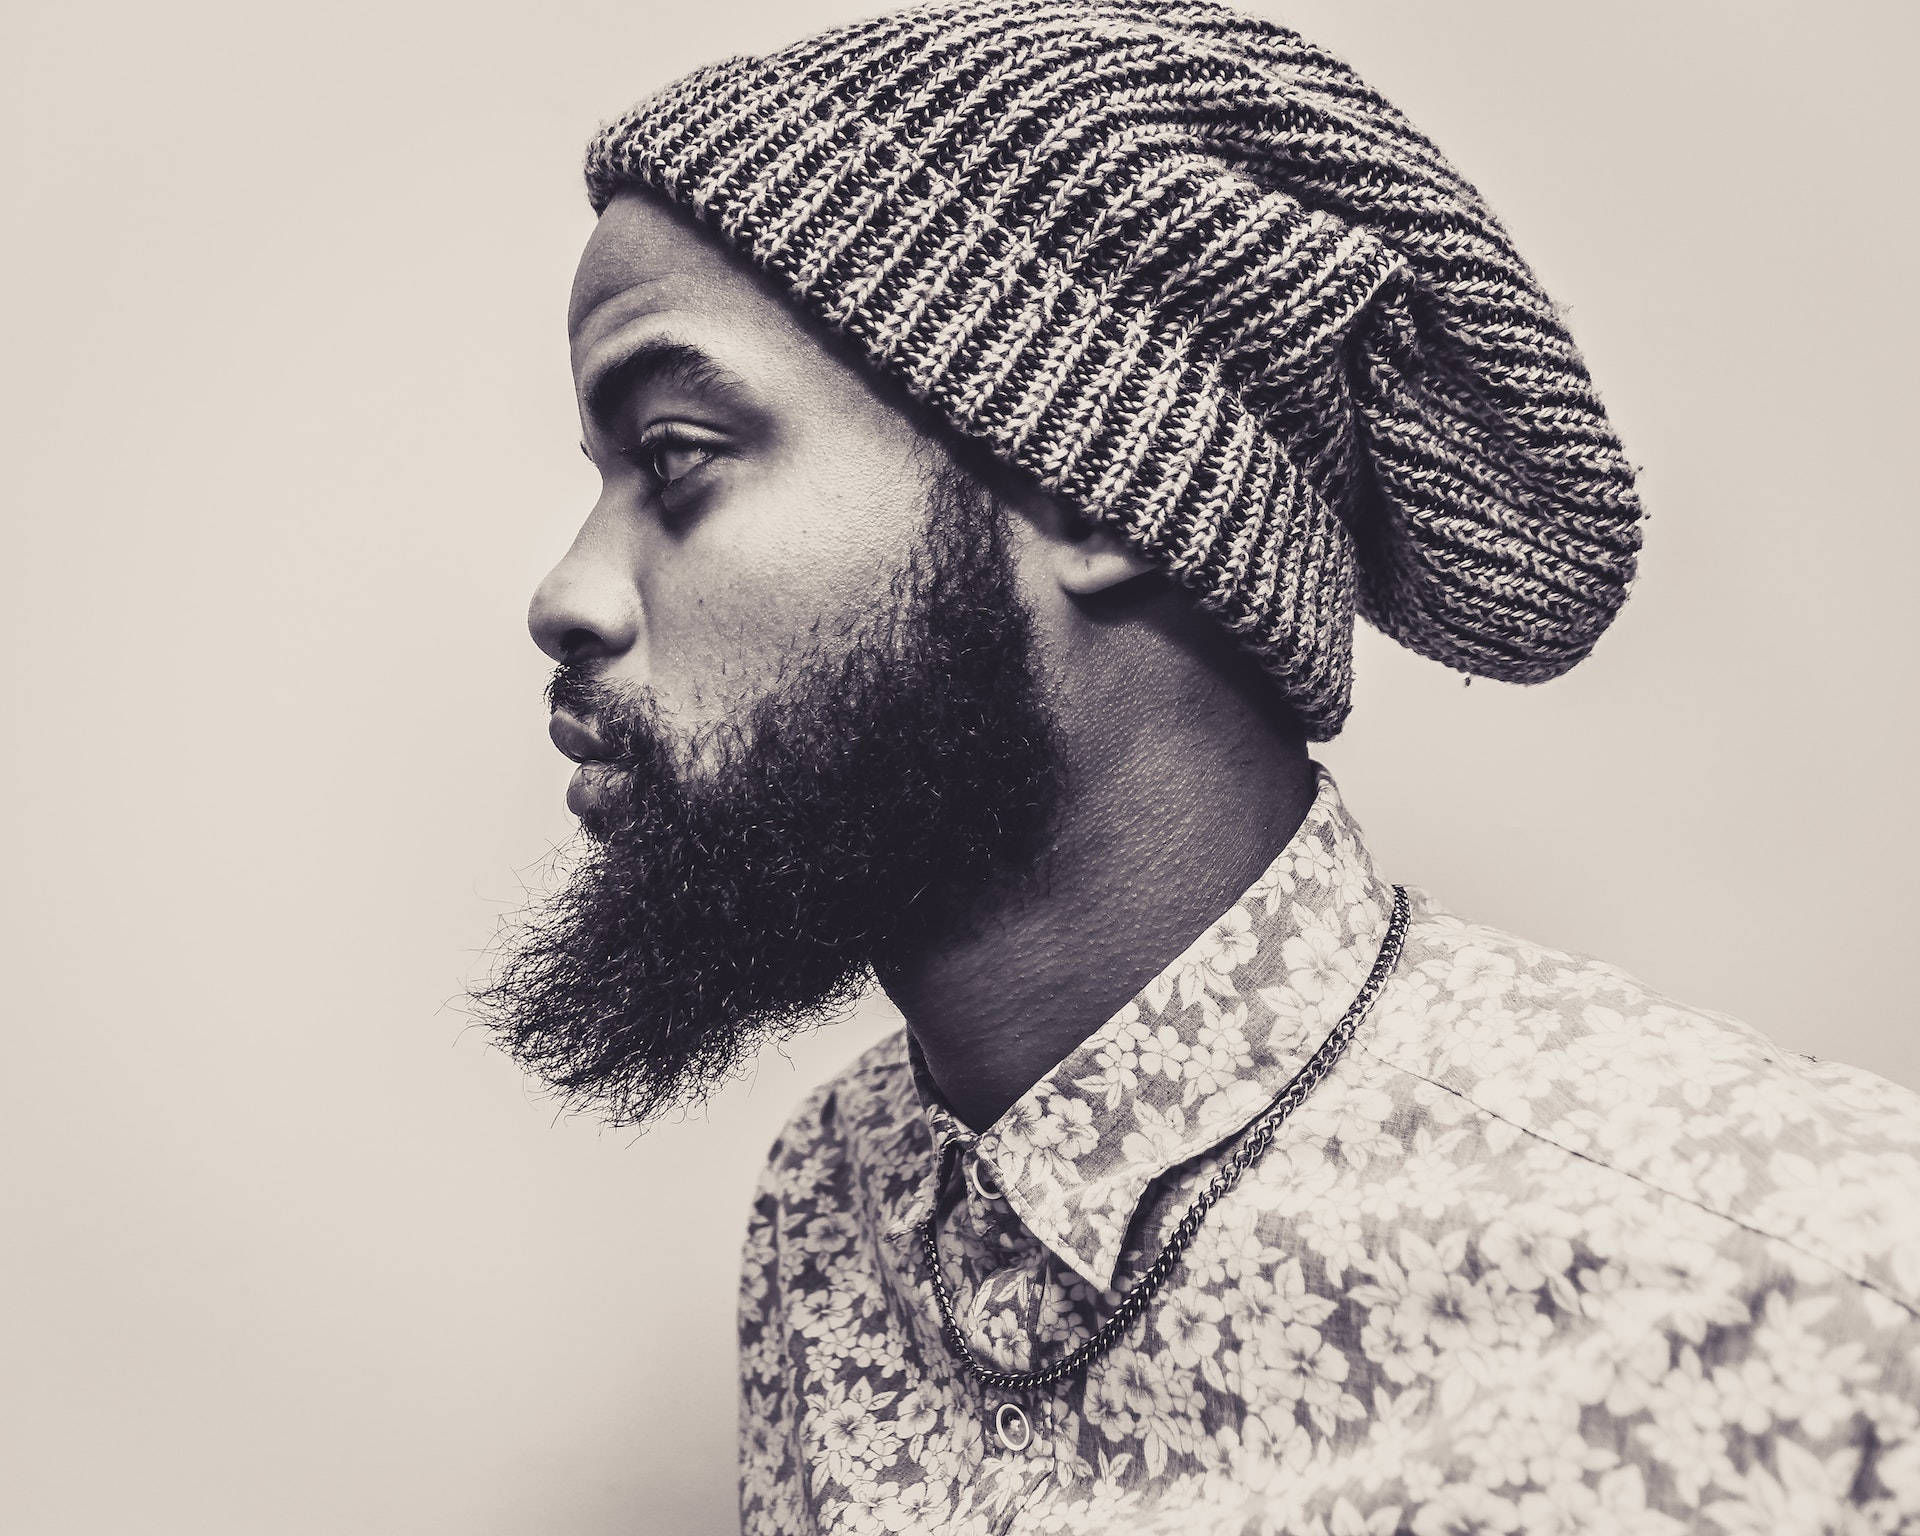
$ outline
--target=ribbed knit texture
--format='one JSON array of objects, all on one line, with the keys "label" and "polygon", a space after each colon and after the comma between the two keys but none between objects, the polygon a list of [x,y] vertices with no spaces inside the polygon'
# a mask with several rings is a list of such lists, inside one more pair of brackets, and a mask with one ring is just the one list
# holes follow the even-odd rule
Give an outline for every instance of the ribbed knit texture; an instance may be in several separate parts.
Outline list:
[{"label": "ribbed knit texture", "polygon": [[763,58],[736,58],[688,74],[601,131],[587,152],[587,187],[597,212],[625,187],[643,187],[689,210],[957,431],[1157,561],[1264,662],[1315,739],[1334,735],[1349,711],[1354,610],[1411,648],[1465,672],[1522,683],[1556,676],[1586,655],[1623,600],[1640,540],[1632,472],[1556,311],[1478,194],[1404,118],[1345,66],[1283,27],[1213,4],[1118,0],[964,0],[914,9],[821,34]]}]

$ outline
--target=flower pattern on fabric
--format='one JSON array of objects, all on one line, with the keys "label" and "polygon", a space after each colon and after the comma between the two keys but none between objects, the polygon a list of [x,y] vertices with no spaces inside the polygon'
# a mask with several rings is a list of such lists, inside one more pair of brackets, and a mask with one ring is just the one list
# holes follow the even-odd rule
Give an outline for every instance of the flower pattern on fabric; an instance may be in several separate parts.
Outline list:
[{"label": "flower pattern on fabric", "polygon": [[[1349,1005],[1379,949],[1391,900],[1325,773],[1313,809],[1285,852],[1228,913],[986,1131],[975,1136],[940,1103],[902,1035],[881,1044],[805,1104],[773,1151],[748,1234],[741,1303],[743,1524],[758,1533],[1281,1532],[1334,1536],[1529,1532],[1772,1533],[1920,1530],[1920,1098],[1861,1071],[1789,1055],[1737,1022],[1675,1006],[1617,971],[1460,921],[1419,895],[1401,964],[1350,1048],[1202,1230],[1148,1313],[1078,1380],[1027,1395],[986,1392],[948,1354],[915,1225],[935,1213],[956,1313],[978,1352],[1015,1371],[1053,1360],[1096,1327],[1160,1247],[1237,1134],[1278,1094]],[[1030,1435],[1000,1433],[1009,1402]]]}]

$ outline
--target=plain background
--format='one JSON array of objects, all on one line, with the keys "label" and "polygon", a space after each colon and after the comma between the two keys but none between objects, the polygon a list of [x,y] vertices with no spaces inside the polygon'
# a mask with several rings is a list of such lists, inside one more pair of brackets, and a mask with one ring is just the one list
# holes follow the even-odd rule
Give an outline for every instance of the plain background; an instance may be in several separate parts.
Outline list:
[{"label": "plain background", "polygon": [[[772,45],[865,8],[819,0],[683,5],[405,0],[294,6],[15,0],[0,45],[11,65],[7,244],[5,1049],[0,1091],[0,1526],[13,1533],[459,1533],[464,1536],[732,1530],[732,1293],[743,1208],[764,1149],[799,1094],[891,1025],[883,1005],[794,1047],[693,1119],[636,1139],[556,1116],[456,1007],[494,927],[569,830],[522,609],[593,495],[570,400],[562,322],[570,268],[589,226],[576,166],[594,123],[703,58]],[[1363,638],[1356,721],[1326,755],[1388,869],[1473,916],[1622,963],[1677,996],[1747,1017],[1785,1044],[1920,1085],[1913,1000],[1915,563],[1914,7],[1901,4],[1300,0],[1283,17],[1344,54],[1439,140],[1500,209],[1570,318],[1643,475],[1652,520],[1638,595],[1587,667],[1538,691],[1475,685]]]}]

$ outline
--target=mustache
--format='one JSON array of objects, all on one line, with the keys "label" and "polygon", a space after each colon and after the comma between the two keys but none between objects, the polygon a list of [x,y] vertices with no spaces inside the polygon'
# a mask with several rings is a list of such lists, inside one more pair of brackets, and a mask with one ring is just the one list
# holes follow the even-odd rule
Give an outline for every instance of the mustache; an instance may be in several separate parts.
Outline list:
[{"label": "mustache", "polygon": [[617,767],[632,769],[643,765],[658,766],[667,738],[657,701],[648,690],[632,691],[607,684],[590,662],[567,660],[558,664],[543,690],[549,711],[565,713],[590,730],[606,750],[595,758]]},{"label": "mustache", "polygon": [[597,726],[603,718],[621,712],[624,703],[592,670],[589,663],[565,659],[556,666],[544,689],[545,699],[550,711],[565,711],[584,724]]}]

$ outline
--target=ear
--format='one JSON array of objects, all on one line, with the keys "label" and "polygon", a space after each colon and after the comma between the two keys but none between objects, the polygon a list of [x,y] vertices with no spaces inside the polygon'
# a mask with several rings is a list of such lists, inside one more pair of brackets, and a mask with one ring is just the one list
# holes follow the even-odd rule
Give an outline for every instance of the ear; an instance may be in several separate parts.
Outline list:
[{"label": "ear", "polygon": [[1079,598],[1094,597],[1159,568],[1156,563],[1132,548],[1117,531],[1097,524],[1065,508],[1036,489],[1028,487],[1012,498],[1035,534],[1045,566],[1062,591]]},{"label": "ear", "polygon": [[1055,550],[1053,564],[1061,589],[1075,596],[1092,597],[1159,568],[1155,563],[1132,548],[1117,532],[1076,518],[1072,520],[1078,535]]}]

